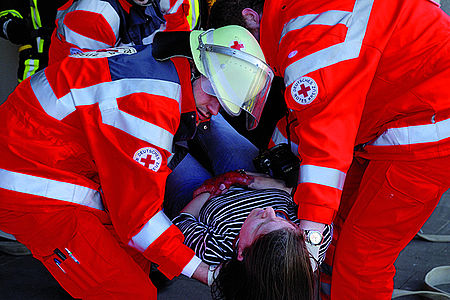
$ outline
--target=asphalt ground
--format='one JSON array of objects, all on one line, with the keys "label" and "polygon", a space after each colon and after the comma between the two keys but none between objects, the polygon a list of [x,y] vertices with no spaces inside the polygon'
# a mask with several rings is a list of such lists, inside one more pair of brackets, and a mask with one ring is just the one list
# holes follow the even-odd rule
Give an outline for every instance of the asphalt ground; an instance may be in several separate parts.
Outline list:
[{"label": "asphalt ground", "polygon": [[[73,299],[58,284],[40,262],[30,255],[24,256],[14,256],[0,252],[0,299],[11,300],[47,300],[51,299],[58,300],[66,300]],[[414,238],[401,253],[395,264],[397,270],[394,280],[395,288],[415,291],[423,289],[423,284],[426,273],[435,267],[443,265],[450,265],[450,243],[436,243]],[[158,292],[158,300],[204,300],[211,299],[208,287],[192,279],[180,275]],[[450,190],[443,197],[430,218],[422,228],[424,233],[435,234],[450,234]],[[422,299],[417,296],[406,296],[399,299],[406,300]],[[444,286],[443,289],[450,292],[450,286]]]}]

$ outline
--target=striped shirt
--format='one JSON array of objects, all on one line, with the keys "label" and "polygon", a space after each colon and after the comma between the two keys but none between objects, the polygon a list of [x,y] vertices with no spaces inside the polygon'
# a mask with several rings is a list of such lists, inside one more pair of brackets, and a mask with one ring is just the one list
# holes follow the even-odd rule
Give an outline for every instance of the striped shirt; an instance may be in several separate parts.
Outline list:
[{"label": "striped shirt", "polygon": [[[228,192],[223,195],[213,198],[206,202],[200,211],[198,219],[187,213],[182,213],[173,219],[173,223],[182,231],[185,236],[185,244],[195,251],[196,255],[209,264],[216,265],[233,257],[233,242],[239,234],[241,228],[246,218],[253,209],[271,207],[275,210],[283,211],[293,223],[299,224],[299,220],[297,217],[298,206],[294,203],[291,196],[284,191],[277,189],[254,190],[232,187]],[[319,251],[319,262],[321,263],[325,257],[325,253],[331,241],[332,229],[332,225],[326,225],[324,233],[324,240]]]}]

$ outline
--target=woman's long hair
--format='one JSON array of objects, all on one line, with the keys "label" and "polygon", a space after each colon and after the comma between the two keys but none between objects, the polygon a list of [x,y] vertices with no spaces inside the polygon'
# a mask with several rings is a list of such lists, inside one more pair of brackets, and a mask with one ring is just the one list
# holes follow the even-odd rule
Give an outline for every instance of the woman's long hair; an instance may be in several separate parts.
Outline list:
[{"label": "woman's long hair", "polygon": [[297,299],[308,300],[313,299],[314,285],[313,272],[311,266],[308,252],[306,248],[303,235],[299,231],[291,229],[280,229],[261,236],[250,246],[243,251],[243,261],[238,261],[236,257],[224,263],[217,277],[212,286],[211,292],[214,299],[239,300],[272,300],[276,299],[291,300]]}]

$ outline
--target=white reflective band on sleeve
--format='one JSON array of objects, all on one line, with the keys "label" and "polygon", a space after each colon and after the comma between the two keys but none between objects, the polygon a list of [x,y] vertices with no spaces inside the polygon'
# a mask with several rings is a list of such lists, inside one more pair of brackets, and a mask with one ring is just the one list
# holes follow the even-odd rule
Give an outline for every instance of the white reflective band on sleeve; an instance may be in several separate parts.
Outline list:
[{"label": "white reflective band on sleeve", "polygon": [[142,228],[140,232],[133,237],[129,242],[128,245],[136,249],[141,252],[143,252],[159,237],[173,224],[168,217],[161,211],[160,211],[152,217]]},{"label": "white reflective band on sleeve", "polygon": [[95,50],[100,49],[110,48],[117,45],[112,45],[99,41],[92,39],[77,33],[73,31],[66,27],[65,29],[64,36],[67,42],[71,44],[75,45],[80,48],[83,49]]},{"label": "white reflective band on sleeve", "polygon": [[181,273],[182,274],[190,278],[191,278],[193,274],[197,268],[200,265],[201,261],[202,260],[195,255],[194,256],[191,260],[183,269]]},{"label": "white reflective band on sleeve", "polygon": [[290,31],[294,30],[298,30],[307,26],[312,25],[324,25],[333,26],[338,24],[342,24],[347,26],[351,18],[352,13],[347,11],[342,11],[332,10],[319,14],[312,14],[308,15],[300,16],[291,20],[285,24],[281,34],[280,43],[284,36]]},{"label": "white reflective band on sleeve", "polygon": [[300,174],[299,183],[313,183],[323,185],[342,190],[345,181],[346,173],[339,170],[326,167],[322,167],[311,165],[302,165],[300,168]]},{"label": "white reflective band on sleeve", "polygon": [[76,110],[73,101],[68,101],[69,99],[65,101],[59,100],[54,93],[46,77],[44,70],[42,70],[30,78],[30,84],[36,97],[47,114],[61,121],[65,117]]},{"label": "white reflective band on sleeve", "polygon": [[73,184],[35,176],[0,169],[0,188],[22,193],[39,196],[79,204],[100,210],[104,210],[100,195],[98,191],[85,187]]},{"label": "white reflective band on sleeve", "polygon": [[348,28],[344,42],[326,48],[309,55],[289,65],[285,70],[284,76],[285,86],[287,87],[299,78],[309,73],[317,70],[340,62],[358,57],[361,49],[363,39],[364,39],[373,3],[373,0],[356,0],[353,12],[348,15],[348,12],[334,11],[325,12],[315,17],[308,16],[302,16],[288,22],[285,26],[289,26],[283,29],[283,37],[288,31],[299,29],[312,24],[320,24],[332,26],[339,24],[345,24]]},{"label": "white reflective band on sleeve", "polygon": [[[283,135],[279,130],[278,127],[275,127],[273,134],[271,138],[273,142],[277,145],[283,143],[288,144],[288,139],[285,137]],[[296,155],[300,154],[299,153],[298,150],[298,146],[295,142],[294,144],[291,140],[291,151]]]},{"label": "white reflective band on sleeve", "polygon": [[111,47],[111,45],[83,36],[73,31],[64,24],[64,19],[65,15],[74,11],[86,11],[98,14],[103,16],[109,24],[114,33],[116,42],[119,36],[120,18],[112,6],[106,1],[79,1],[73,3],[70,8],[64,11],[57,11],[58,27],[58,34],[59,34],[65,37],[66,41],[79,47],[85,49],[97,50]]},{"label": "white reflective band on sleeve", "polygon": [[105,124],[115,127],[137,138],[144,140],[170,152],[172,151],[172,145],[173,135],[164,129],[156,125],[150,123],[119,110],[116,99],[128,95],[135,93],[144,93],[166,97],[179,102],[181,95],[181,89],[179,84],[162,80],[150,79],[124,79],[102,83],[82,89],[72,89],[70,93],[58,99],[55,95],[46,77],[44,72],[40,72],[31,77],[30,83],[33,90],[41,105],[47,114],[59,120],[63,119],[75,110],[76,106],[89,105],[98,103],[102,114],[102,119]]},{"label": "white reflective band on sleeve", "polygon": [[432,124],[411,126],[398,128],[392,128],[388,129],[383,133],[375,140],[368,144],[374,146],[384,146],[407,145],[423,143],[428,143],[440,141],[450,137],[450,118],[445,120],[441,121]]},{"label": "white reflective band on sleeve", "polygon": [[183,1],[184,0],[177,0],[177,1],[173,6],[167,13],[167,14],[171,14],[176,13],[181,5],[182,5]]}]

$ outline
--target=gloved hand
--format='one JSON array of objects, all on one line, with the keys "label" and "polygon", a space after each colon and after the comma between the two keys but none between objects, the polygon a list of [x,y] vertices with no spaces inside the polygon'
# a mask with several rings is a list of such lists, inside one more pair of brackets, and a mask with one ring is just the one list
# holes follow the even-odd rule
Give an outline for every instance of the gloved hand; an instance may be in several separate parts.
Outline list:
[{"label": "gloved hand", "polygon": [[26,20],[15,17],[10,14],[0,17],[0,23],[2,29],[3,29],[0,35],[11,42],[18,45],[22,44],[26,44],[30,42],[31,38],[31,33],[32,29],[29,25]]},{"label": "gloved hand", "polygon": [[210,193],[208,200],[214,197],[222,194],[226,192],[233,185],[247,186],[254,181],[254,177],[245,173],[243,170],[231,171],[215,177],[211,178],[207,180],[198,188],[192,193],[194,198],[200,194],[206,192]]}]

